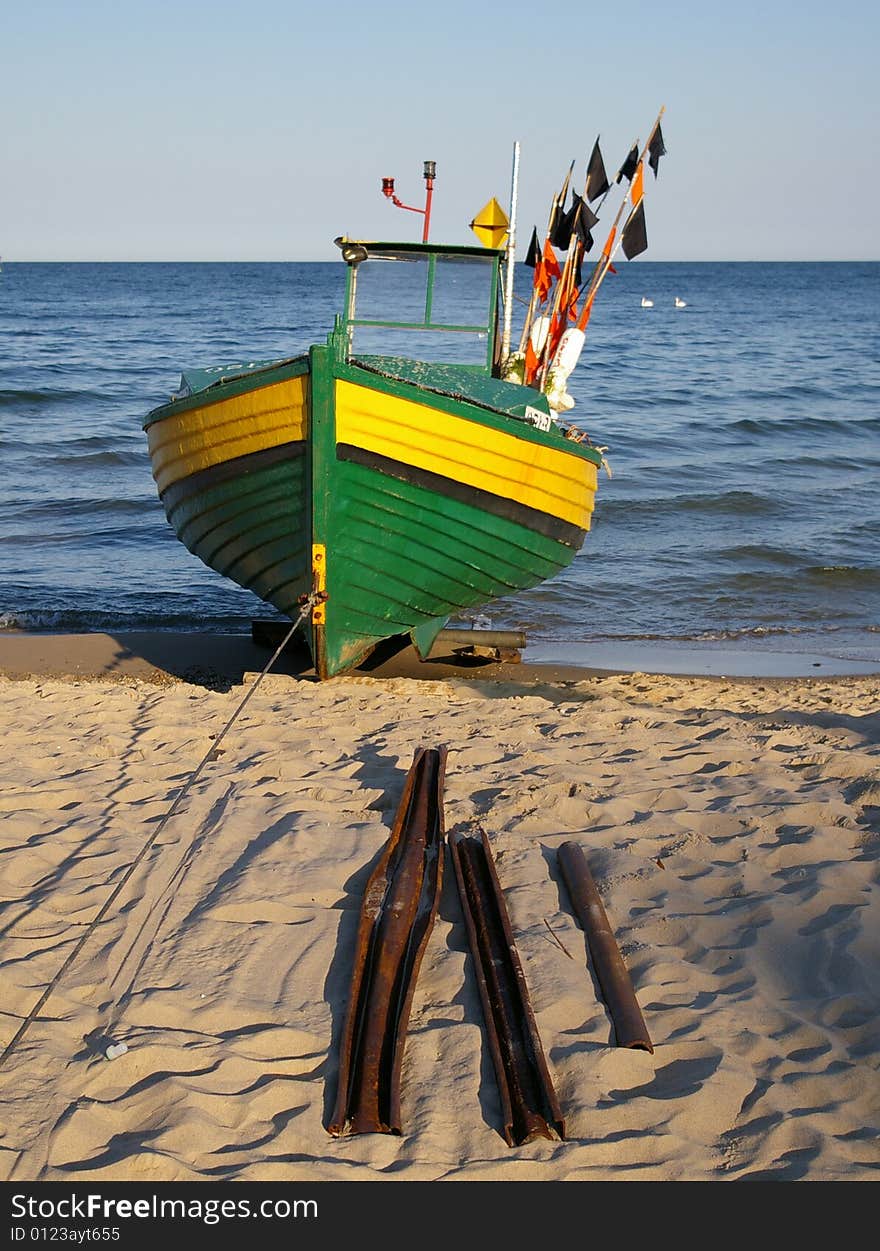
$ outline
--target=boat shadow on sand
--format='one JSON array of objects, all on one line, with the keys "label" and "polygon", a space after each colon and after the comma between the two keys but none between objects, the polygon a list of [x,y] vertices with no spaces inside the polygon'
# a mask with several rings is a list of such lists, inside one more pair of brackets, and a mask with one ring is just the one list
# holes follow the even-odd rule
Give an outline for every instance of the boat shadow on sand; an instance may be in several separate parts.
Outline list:
[{"label": "boat shadow on sand", "polygon": [[[227,691],[263,671],[278,641],[267,639],[259,641],[245,635],[169,634],[154,632],[95,636],[89,650],[92,658],[85,664],[96,674],[139,677],[160,682],[178,680],[217,691]],[[350,671],[351,676],[438,678],[472,675],[497,679],[525,679],[524,667],[516,660],[496,660],[491,656],[469,655],[451,645],[435,647],[427,658],[422,660],[407,637],[400,636],[383,640],[366,659]],[[307,647],[294,639],[285,647],[273,665],[270,672],[310,681],[317,680],[314,665]]]}]

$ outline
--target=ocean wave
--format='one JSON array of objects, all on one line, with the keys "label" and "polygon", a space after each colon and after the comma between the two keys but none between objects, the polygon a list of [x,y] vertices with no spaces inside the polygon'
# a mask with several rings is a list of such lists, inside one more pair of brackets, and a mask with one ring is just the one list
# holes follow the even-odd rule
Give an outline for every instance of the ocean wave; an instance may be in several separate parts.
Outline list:
[{"label": "ocean wave", "polygon": [[880,587],[880,568],[848,565],[817,565],[808,567],[803,571],[805,575],[814,581],[833,585],[842,589],[851,586],[861,589],[867,587]]},{"label": "ocean wave", "polygon": [[798,552],[766,544],[751,543],[725,547],[719,547],[715,553],[718,559],[737,563],[770,564],[778,566],[799,567],[799,563],[802,558]]},{"label": "ocean wave", "polygon": [[43,462],[50,468],[67,467],[75,467],[79,469],[85,467],[129,466],[148,463],[146,450],[137,450],[126,451],[118,447],[99,451],[76,453],[66,453],[47,448]]},{"label": "ocean wave", "polygon": [[77,449],[104,451],[114,451],[124,445],[130,445],[132,449],[145,449],[145,440],[140,430],[124,432],[117,429],[111,429],[104,433],[94,433],[72,437],[65,437],[59,446],[66,450]]},{"label": "ocean wave", "polygon": [[[728,423],[728,429],[755,435],[790,438],[799,433],[819,435],[850,434],[861,436],[880,427],[880,420],[873,414],[865,416],[833,416],[829,415],[811,416],[800,414],[774,413],[773,415],[740,417]],[[778,397],[770,393],[764,393],[759,397],[762,401],[771,400]]]},{"label": "ocean wave", "polygon": [[795,400],[808,399],[812,400],[829,396],[833,394],[833,388],[815,383],[797,383],[799,384],[769,385],[743,390],[738,395],[739,400],[747,402],[761,402],[791,399]]},{"label": "ocean wave", "polygon": [[677,641],[700,642],[731,641],[742,639],[759,639],[771,637],[793,637],[805,635],[816,636],[835,635],[846,631],[851,634],[851,628],[837,625],[805,625],[756,625],[733,628],[721,628],[700,630],[693,632],[659,637],[667,637]]},{"label": "ocean wave", "polygon": [[[137,518],[153,517],[157,512],[154,494],[144,494],[139,497],[85,497],[75,498],[58,494],[52,500],[27,500],[16,507],[14,513],[9,512],[18,526],[24,519],[32,521],[62,519],[66,521],[78,517],[84,517],[95,523],[95,533],[104,529],[107,517],[129,516]],[[0,508],[0,518],[4,514]]]},{"label": "ocean wave", "polygon": [[[848,565],[832,566],[807,566],[799,564],[786,571],[752,568],[733,573],[722,583],[717,584],[718,593],[741,593],[755,590],[765,597],[775,594],[789,596],[811,584],[814,589],[817,584],[823,584],[835,592],[846,589],[859,590],[880,588],[880,569]],[[840,611],[845,611],[846,603],[838,601]],[[821,604],[816,600],[816,608]],[[711,583],[706,589],[711,590]]]},{"label": "ocean wave", "polygon": [[606,519],[615,517],[618,513],[625,517],[640,513],[651,514],[676,515],[680,513],[714,514],[727,513],[743,516],[769,515],[779,511],[780,505],[778,499],[751,491],[730,490],[716,493],[700,493],[620,498],[601,501],[602,514]]},{"label": "ocean wave", "polygon": [[30,407],[36,405],[44,407],[52,405],[68,405],[74,403],[92,403],[106,399],[102,393],[93,390],[67,389],[54,389],[26,390],[0,389],[0,407]]},{"label": "ocean wave", "polygon": [[[703,629],[690,632],[626,632],[598,633],[585,636],[585,641],[656,642],[660,643],[677,642],[705,642],[728,641],[745,638],[759,639],[763,637],[797,635],[808,632],[811,634],[819,632],[811,627],[781,626],[749,626],[727,629]],[[562,642],[568,641],[560,637],[552,640]]]},{"label": "ocean wave", "polygon": [[[224,633],[241,634],[250,632],[252,616],[222,614],[210,615],[196,615],[191,612],[133,612],[73,609],[31,609],[0,612],[0,632],[59,633],[127,633],[143,631],[180,631],[188,633]],[[273,617],[272,610],[266,605],[261,617]]]},{"label": "ocean wave", "polygon": [[764,640],[779,640],[790,639],[800,651],[807,645],[840,647],[844,644],[850,646],[866,643],[864,636],[880,633],[880,625],[861,626],[816,624],[804,625],[757,625],[734,628],[700,629],[692,631],[598,631],[578,634],[575,640],[570,634],[552,630],[542,632],[526,621],[520,621],[509,627],[524,630],[530,638],[540,638],[545,642],[567,644],[572,642],[603,643],[711,644],[737,642],[760,643]]}]

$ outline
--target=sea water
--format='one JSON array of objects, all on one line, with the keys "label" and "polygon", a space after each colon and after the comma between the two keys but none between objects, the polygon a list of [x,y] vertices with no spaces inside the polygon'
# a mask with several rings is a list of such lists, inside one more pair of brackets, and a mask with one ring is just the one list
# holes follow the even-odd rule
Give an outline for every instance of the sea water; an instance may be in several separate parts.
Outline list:
[{"label": "sea water", "polygon": [[[592,529],[572,565],[552,580],[478,611],[497,628],[525,629],[530,640],[549,645],[624,645],[631,642],[805,652],[880,659],[880,263],[655,263],[637,260],[607,278],[597,299],[583,354],[569,385],[577,404],[569,417],[606,451],[612,477],[601,474]],[[0,277],[0,629],[249,631],[252,619],[274,615],[267,605],[206,568],[183,548],[167,524],[152,480],[142,424],[146,412],[171,396],[183,368],[292,356],[327,337],[345,285],[343,263],[213,264],[36,264],[5,262]],[[519,265],[514,335],[532,273]]]}]

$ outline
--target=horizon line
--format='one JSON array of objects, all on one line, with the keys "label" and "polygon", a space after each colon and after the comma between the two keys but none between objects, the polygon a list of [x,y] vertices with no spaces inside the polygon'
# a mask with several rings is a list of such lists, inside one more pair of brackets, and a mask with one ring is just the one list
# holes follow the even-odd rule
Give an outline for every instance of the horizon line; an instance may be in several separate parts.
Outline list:
[{"label": "horizon line", "polygon": [[[12,258],[0,254],[0,266],[20,264],[322,264],[339,265],[339,258],[277,258],[271,259],[241,258],[237,259],[223,258],[61,258],[44,259],[28,257]],[[640,266],[654,264],[880,264],[880,258],[861,257],[843,258],[816,257],[812,258],[720,258],[675,258],[638,260]],[[627,261],[623,268],[636,262]],[[519,261],[515,264],[524,265],[525,261]]]}]

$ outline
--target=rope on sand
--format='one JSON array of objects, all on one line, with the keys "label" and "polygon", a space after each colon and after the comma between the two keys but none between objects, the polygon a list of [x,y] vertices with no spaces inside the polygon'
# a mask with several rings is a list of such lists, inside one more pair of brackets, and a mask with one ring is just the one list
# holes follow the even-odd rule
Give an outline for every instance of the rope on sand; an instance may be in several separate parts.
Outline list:
[{"label": "rope on sand", "polygon": [[[304,597],[300,613],[263,669],[253,682],[203,758],[178,791],[171,805],[86,929],[0,1055],[0,1068],[7,1061],[68,969],[73,963],[98,925],[104,918],[193,785],[217,750],[221,741],[235,722],[298,628],[319,598],[317,594],[313,593]],[[121,1053],[117,1049],[113,1055]]]}]

